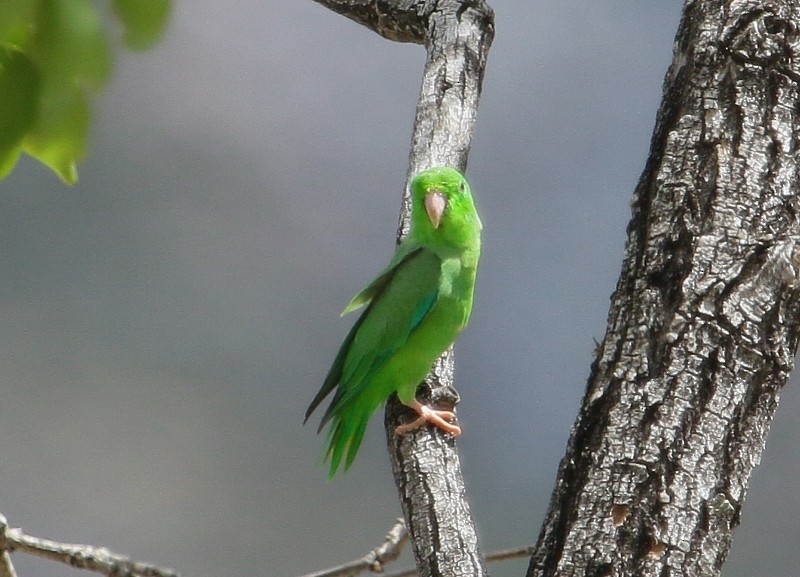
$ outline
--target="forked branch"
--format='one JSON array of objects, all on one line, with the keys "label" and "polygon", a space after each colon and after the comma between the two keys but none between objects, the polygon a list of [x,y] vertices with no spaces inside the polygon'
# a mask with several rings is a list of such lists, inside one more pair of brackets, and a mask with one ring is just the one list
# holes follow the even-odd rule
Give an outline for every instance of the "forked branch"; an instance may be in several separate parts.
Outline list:
[{"label": "forked branch", "polygon": [[21,529],[8,527],[5,517],[0,514],[0,566],[0,576],[5,577],[16,577],[8,552],[19,551],[42,557],[69,565],[75,568],[89,570],[111,577],[179,577],[179,573],[172,570],[141,562],[116,554],[105,548],[79,544],[67,544],[31,536],[24,533]]}]

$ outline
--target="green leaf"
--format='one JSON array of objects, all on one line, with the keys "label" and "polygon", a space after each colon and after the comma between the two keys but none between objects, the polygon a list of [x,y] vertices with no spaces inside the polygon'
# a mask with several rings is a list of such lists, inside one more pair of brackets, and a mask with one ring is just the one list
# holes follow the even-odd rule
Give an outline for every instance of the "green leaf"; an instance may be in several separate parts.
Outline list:
[{"label": "green leaf", "polygon": [[30,28],[34,20],[35,16],[36,3],[29,0],[0,0],[0,42],[8,41],[17,42],[20,35],[24,33],[26,28]]},{"label": "green leaf", "polygon": [[36,120],[40,99],[40,77],[37,68],[25,54],[7,45],[0,44],[0,178],[6,175],[15,166],[20,150],[20,144],[27,131],[33,126]]},{"label": "green leaf", "polygon": [[22,147],[19,145],[9,150],[4,154],[0,154],[0,179],[5,178],[13,169],[16,165],[22,152]]},{"label": "green leaf", "polygon": [[39,11],[37,23],[30,45],[31,58],[40,64],[42,86],[38,119],[23,140],[23,150],[49,167],[67,184],[75,184],[78,180],[77,163],[85,157],[89,123],[88,95],[102,86],[109,76],[111,64],[110,54],[100,17],[90,0],[38,0]]},{"label": "green leaf", "polygon": [[124,40],[128,47],[134,50],[144,50],[152,47],[160,40],[166,28],[171,8],[171,0],[114,0],[113,6],[115,11],[122,21],[125,28]]},{"label": "green leaf", "polygon": [[41,0],[39,23],[36,49],[39,54],[31,54],[42,66],[46,91],[59,91],[76,84],[92,90],[99,89],[108,79],[111,67],[111,59],[108,44],[102,26],[101,18],[90,0]]},{"label": "green leaf", "polygon": [[85,158],[90,120],[89,106],[86,97],[82,91],[76,89],[70,94],[63,93],[55,102],[44,102],[41,116],[36,125],[23,141],[23,150],[54,170],[65,183],[73,185],[78,181],[77,162]]},{"label": "green leaf", "polygon": [[[103,25],[103,20],[94,0],[0,0],[0,180],[8,175],[16,164],[22,151],[30,154],[54,170],[62,180],[70,184],[77,182],[77,163],[85,157],[90,119],[89,100],[107,81],[111,70],[111,53]],[[171,0],[112,0],[115,11],[125,26],[125,41],[131,48],[140,49],[151,47],[163,35],[171,8]]]}]

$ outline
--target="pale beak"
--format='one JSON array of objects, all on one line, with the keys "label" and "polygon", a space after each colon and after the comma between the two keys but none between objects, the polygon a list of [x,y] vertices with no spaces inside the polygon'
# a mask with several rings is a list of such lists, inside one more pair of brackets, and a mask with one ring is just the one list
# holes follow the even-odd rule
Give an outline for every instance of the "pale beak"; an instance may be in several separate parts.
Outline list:
[{"label": "pale beak", "polygon": [[434,190],[427,193],[425,197],[425,207],[429,218],[434,228],[438,228],[439,225],[447,204],[447,198],[442,192]]}]

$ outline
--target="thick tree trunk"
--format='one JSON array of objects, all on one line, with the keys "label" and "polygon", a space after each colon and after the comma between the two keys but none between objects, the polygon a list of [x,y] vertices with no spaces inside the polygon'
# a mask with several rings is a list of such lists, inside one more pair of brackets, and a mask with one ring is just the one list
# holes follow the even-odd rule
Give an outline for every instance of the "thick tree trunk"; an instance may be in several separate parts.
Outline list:
[{"label": "thick tree trunk", "polygon": [[[422,170],[434,166],[450,166],[465,170],[476,118],[487,54],[493,38],[493,11],[481,0],[316,0],[322,4],[392,40],[425,44],[427,54],[413,132],[407,180]],[[420,577],[439,575],[470,575],[478,577],[486,573],[466,495],[454,441],[438,429],[426,427],[402,437],[395,434],[396,426],[409,418],[409,410],[393,398],[387,404],[385,423],[393,470]],[[453,385],[453,357],[451,349],[438,362],[421,392],[435,405],[451,408],[459,400]],[[409,213],[408,190],[403,195],[398,240],[407,234]]]},{"label": "thick tree trunk", "polygon": [[687,0],[677,38],[673,63],[668,73],[648,164],[636,190],[623,270],[611,304],[607,332],[589,376],[587,392],[559,470],[551,504],[527,576],[717,575],[728,553],[753,468],[758,464],[781,390],[792,368],[798,341],[800,240],[797,155],[800,130],[800,34],[800,5],[794,0]]}]

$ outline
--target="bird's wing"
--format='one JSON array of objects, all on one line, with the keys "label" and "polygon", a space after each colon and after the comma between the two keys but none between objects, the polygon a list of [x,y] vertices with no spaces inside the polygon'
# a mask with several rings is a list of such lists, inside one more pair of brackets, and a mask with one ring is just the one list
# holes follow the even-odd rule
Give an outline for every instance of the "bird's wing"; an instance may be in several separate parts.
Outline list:
[{"label": "bird's wing", "polygon": [[438,255],[422,247],[417,247],[393,260],[393,264],[365,289],[351,301],[351,305],[362,300],[368,305],[345,339],[320,390],[313,400],[306,414],[306,419],[335,387],[339,387],[320,424],[320,431],[341,406],[369,384],[369,376],[387,361],[406,341],[411,333],[425,319],[437,300],[441,261]]},{"label": "bird's wing", "polygon": [[420,246],[409,242],[405,242],[398,247],[394,256],[388,266],[366,287],[354,296],[341,313],[340,316],[344,316],[370,303],[375,296],[382,293],[386,285],[394,276],[401,265],[413,254],[422,249]]}]

